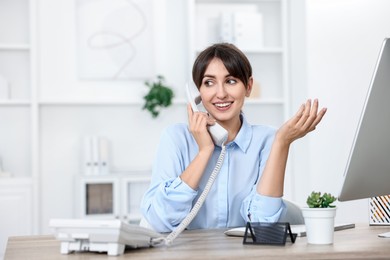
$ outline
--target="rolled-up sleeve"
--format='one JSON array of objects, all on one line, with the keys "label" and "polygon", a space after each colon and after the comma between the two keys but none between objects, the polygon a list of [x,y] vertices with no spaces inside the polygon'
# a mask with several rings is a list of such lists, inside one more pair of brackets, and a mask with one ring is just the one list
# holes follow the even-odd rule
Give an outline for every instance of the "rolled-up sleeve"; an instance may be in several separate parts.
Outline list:
[{"label": "rolled-up sleeve", "polygon": [[153,169],[151,185],[143,197],[141,204],[141,210],[144,217],[153,228],[159,232],[168,232],[173,230],[186,216],[191,210],[193,201],[196,197],[198,193],[181,180],[180,176],[191,158],[183,158],[181,150],[188,149],[182,145],[187,143],[187,138],[184,134],[180,134],[180,128],[173,129],[168,127],[162,134],[159,146],[157,152]]},{"label": "rolled-up sleeve", "polygon": [[242,203],[241,212],[242,217],[247,221],[256,222],[277,222],[279,219],[285,207],[285,206],[281,197],[272,197],[266,196],[259,194],[254,190]]},{"label": "rolled-up sleeve", "polygon": [[192,206],[192,202],[197,195],[197,192],[190,187],[178,177],[176,178],[159,184],[154,188],[151,189],[145,194],[141,208],[146,219],[151,226],[158,232],[168,232],[174,229],[186,216],[190,211]]}]

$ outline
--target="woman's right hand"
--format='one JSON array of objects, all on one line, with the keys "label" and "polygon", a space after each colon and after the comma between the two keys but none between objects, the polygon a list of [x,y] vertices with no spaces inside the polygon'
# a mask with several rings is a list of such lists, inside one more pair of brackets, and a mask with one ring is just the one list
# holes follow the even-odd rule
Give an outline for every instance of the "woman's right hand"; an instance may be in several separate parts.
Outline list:
[{"label": "woman's right hand", "polygon": [[213,151],[215,147],[215,146],[207,128],[208,125],[213,125],[215,124],[215,120],[208,116],[208,114],[203,112],[194,112],[190,104],[188,104],[187,107],[188,114],[189,130],[194,137],[198,145],[199,149],[199,151],[205,150],[209,150]]},{"label": "woman's right hand", "polygon": [[207,113],[199,112],[194,112],[190,104],[188,104],[187,107],[189,126],[189,130],[194,137],[199,149],[198,153],[180,176],[181,180],[185,182],[188,186],[195,190],[198,189],[199,184],[207,165],[209,160],[211,157],[214,150],[215,146],[209,133],[206,125],[212,125],[216,122],[208,116]]}]

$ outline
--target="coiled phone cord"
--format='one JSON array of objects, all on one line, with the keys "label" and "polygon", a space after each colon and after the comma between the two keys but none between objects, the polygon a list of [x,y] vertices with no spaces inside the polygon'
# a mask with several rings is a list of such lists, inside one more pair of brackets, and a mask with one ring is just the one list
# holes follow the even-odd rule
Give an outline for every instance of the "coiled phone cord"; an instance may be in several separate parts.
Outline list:
[{"label": "coiled phone cord", "polygon": [[214,182],[217,175],[221,169],[225,154],[226,148],[224,144],[222,144],[222,149],[218,159],[215,167],[212,173],[209,178],[204,190],[193,207],[190,212],[176,228],[165,238],[158,238],[152,242],[159,244],[163,240],[167,246],[171,245],[176,237],[183,232],[186,227],[190,224],[199,211],[205,200]]}]

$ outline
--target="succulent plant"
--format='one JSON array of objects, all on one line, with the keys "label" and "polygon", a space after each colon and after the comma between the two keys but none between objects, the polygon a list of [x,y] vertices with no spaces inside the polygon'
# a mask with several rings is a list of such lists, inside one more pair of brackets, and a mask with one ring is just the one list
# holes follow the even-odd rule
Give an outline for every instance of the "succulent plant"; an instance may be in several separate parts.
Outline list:
[{"label": "succulent plant", "polygon": [[334,208],[335,206],[336,205],[330,205],[338,199],[329,193],[325,193],[322,195],[321,196],[321,192],[317,192],[313,191],[308,197],[306,202],[309,207],[312,208]]}]

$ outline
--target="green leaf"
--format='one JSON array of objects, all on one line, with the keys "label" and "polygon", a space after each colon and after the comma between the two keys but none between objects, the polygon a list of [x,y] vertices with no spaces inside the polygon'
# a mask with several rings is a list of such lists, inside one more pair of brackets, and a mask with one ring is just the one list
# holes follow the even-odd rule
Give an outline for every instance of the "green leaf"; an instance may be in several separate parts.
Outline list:
[{"label": "green leaf", "polygon": [[151,83],[147,81],[144,84],[150,88],[149,92],[144,96],[145,103],[143,109],[148,110],[151,114],[153,118],[157,118],[162,108],[170,106],[172,104],[172,100],[174,96],[174,93],[172,89],[164,84],[165,80],[163,76],[159,75],[158,74],[156,82]]}]

